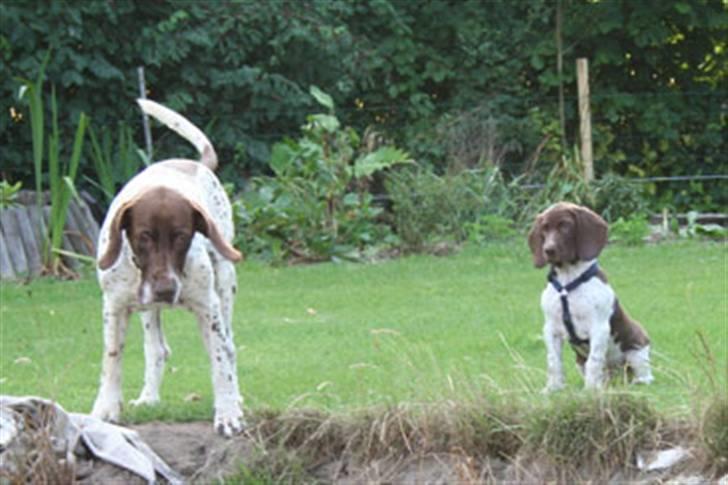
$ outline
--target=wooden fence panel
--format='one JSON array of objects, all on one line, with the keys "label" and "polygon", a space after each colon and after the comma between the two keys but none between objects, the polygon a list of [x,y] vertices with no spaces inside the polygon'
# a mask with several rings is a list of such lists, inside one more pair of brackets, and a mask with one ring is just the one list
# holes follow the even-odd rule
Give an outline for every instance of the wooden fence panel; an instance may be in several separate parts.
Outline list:
[{"label": "wooden fence panel", "polygon": [[15,213],[19,208],[9,208],[0,212],[0,224],[5,237],[6,246],[13,270],[16,276],[21,276],[29,272],[28,262],[26,258],[19,227]]}]

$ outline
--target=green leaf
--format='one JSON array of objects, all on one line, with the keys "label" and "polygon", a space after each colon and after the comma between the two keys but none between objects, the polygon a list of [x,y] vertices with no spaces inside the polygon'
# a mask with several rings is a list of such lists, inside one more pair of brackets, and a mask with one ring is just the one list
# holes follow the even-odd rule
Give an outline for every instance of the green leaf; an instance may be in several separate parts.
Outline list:
[{"label": "green leaf", "polygon": [[329,133],[333,133],[337,131],[340,127],[340,123],[338,119],[332,115],[320,114],[310,115],[309,120],[312,125],[320,127],[325,131]]},{"label": "green leaf", "polygon": [[272,147],[271,156],[269,164],[274,173],[279,177],[284,176],[293,165],[294,163],[296,154],[292,148],[285,143],[277,143]]},{"label": "green leaf", "polygon": [[324,92],[315,85],[311,85],[309,91],[311,95],[315,98],[317,102],[330,110],[334,110],[334,104],[333,100],[330,95]]},{"label": "green leaf", "polygon": [[368,177],[380,170],[388,168],[396,164],[405,163],[412,163],[407,152],[394,147],[385,146],[380,148],[373,152],[369,153],[355,162],[354,173],[354,178]]}]

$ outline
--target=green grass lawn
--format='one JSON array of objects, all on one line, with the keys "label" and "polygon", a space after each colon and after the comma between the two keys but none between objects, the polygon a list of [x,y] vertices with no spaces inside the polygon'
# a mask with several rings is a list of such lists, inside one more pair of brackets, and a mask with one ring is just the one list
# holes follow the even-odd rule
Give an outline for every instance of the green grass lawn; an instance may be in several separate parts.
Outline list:
[{"label": "green grass lawn", "polygon": [[[542,317],[538,298],[545,284],[545,270],[534,270],[525,244],[517,243],[469,248],[452,257],[415,256],[373,264],[323,264],[279,269],[249,262],[238,266],[239,288],[234,321],[240,382],[246,409],[302,407],[343,410],[380,404],[450,399],[541,400],[540,390],[545,382],[545,350],[541,338]],[[725,389],[727,313],[726,247],[723,243],[683,242],[639,247],[609,246],[600,259],[624,307],[647,328],[653,342],[653,364],[656,380],[652,386],[636,388],[659,408],[670,413],[687,413],[696,397]],[[27,285],[2,284],[0,315],[0,394],[38,395],[55,399],[69,411],[90,412],[97,388],[102,350],[101,295],[93,274],[80,280],[67,282],[39,280]],[[126,410],[127,419],[211,419],[212,395],[208,363],[194,319],[182,310],[163,313],[164,329],[172,351],[162,390],[163,404],[156,409]],[[124,361],[124,399],[135,399],[143,383],[143,344],[138,318],[134,316],[128,335]],[[568,365],[570,392],[579,392],[582,384],[573,365]],[[712,357],[706,356],[699,335],[707,342]],[[566,349],[565,360],[573,361],[571,350]],[[185,400],[195,393],[200,400]]]}]

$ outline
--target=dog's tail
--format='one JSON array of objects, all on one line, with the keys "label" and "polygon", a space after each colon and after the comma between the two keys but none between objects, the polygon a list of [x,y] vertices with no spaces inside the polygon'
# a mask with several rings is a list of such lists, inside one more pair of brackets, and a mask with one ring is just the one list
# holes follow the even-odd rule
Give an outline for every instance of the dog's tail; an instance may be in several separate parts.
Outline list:
[{"label": "dog's tail", "polygon": [[172,110],[160,104],[150,100],[144,99],[136,99],[143,112],[158,120],[194,145],[201,156],[200,162],[212,170],[216,169],[218,162],[216,153],[211,143],[204,133],[183,116]]}]

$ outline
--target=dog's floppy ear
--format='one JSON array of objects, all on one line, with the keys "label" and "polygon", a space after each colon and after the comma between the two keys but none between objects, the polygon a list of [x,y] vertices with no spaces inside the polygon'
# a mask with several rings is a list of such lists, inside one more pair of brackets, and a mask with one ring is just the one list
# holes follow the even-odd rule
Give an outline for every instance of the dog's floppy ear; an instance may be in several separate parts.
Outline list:
[{"label": "dog's floppy ear", "polygon": [[242,254],[226,241],[223,237],[214,221],[209,216],[207,212],[201,207],[195,203],[191,202],[192,207],[195,212],[195,230],[206,236],[210,240],[217,251],[225,258],[233,262],[239,262],[242,258]]},{"label": "dog's floppy ear", "polygon": [[534,267],[541,268],[547,264],[543,254],[542,220],[541,214],[535,219],[532,227],[528,235],[528,243],[533,256]]},{"label": "dog's floppy ear", "polygon": [[105,253],[98,258],[98,266],[101,270],[105,270],[111,267],[118,259],[122,244],[122,230],[126,230],[130,226],[131,214],[130,209],[133,207],[135,200],[131,200],[122,205],[116,213],[110,225],[109,238]]},{"label": "dog's floppy ear", "polygon": [[574,208],[574,212],[576,223],[576,249],[579,260],[586,261],[596,258],[607,243],[608,226],[605,220],[600,216],[586,207],[579,207]]}]

